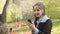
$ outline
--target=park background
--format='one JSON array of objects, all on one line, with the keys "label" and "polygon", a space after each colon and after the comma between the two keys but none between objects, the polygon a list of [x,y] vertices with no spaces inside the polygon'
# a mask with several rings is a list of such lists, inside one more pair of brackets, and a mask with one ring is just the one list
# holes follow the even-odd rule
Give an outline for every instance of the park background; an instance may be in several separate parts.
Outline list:
[{"label": "park background", "polygon": [[[25,24],[26,26],[26,19],[28,19],[28,18],[32,20],[33,22],[34,19],[32,7],[35,3],[40,2],[42,2],[45,6],[46,11],[45,9],[46,13],[46,15],[50,18],[52,19],[53,25],[52,30],[52,34],[60,34],[60,0],[14,0],[10,7],[8,12],[7,13],[7,22],[10,26],[14,28],[14,27],[18,27],[14,25],[19,24]],[[26,27],[24,27],[17,30],[12,31],[14,32],[17,32],[18,33],[22,32],[26,32],[30,31],[30,28]],[[2,10],[6,1],[7,0],[0,0],[0,15],[2,12]],[[19,27],[20,27],[20,26],[19,25]]]}]

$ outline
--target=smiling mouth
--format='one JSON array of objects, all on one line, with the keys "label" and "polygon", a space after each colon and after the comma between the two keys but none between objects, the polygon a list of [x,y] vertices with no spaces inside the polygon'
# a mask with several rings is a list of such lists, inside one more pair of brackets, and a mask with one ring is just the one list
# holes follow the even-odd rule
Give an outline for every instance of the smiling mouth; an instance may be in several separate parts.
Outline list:
[{"label": "smiling mouth", "polygon": [[39,13],[38,13],[34,15],[39,15]]}]

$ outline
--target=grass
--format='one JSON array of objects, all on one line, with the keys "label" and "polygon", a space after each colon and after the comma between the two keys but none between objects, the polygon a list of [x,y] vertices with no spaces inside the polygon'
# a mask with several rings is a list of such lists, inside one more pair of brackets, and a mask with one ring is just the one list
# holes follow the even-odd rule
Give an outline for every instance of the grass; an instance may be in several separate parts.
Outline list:
[{"label": "grass", "polygon": [[24,32],[32,30],[31,29],[27,27],[25,28],[24,28],[14,31],[15,32]]},{"label": "grass", "polygon": [[52,32],[52,34],[60,34],[60,26],[56,26],[58,27],[53,27]]},{"label": "grass", "polygon": [[53,22],[52,33],[53,34],[60,34],[60,21],[55,21],[57,22]]}]

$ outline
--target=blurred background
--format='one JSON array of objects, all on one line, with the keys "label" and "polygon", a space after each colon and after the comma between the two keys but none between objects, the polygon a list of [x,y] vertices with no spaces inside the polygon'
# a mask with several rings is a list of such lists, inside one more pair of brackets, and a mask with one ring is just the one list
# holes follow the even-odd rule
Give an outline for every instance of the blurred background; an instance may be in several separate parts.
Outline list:
[{"label": "blurred background", "polygon": [[[34,21],[33,10],[33,5],[38,2],[42,2],[45,6],[46,15],[50,18],[52,19],[53,25],[52,30],[52,34],[60,34],[60,0],[13,0],[13,2],[10,7],[8,12],[7,13],[7,23],[10,25],[19,24],[24,23],[22,24],[26,24],[26,19],[28,19],[28,18],[32,20],[33,21]],[[27,26],[27,29],[25,26],[24,28],[17,30],[15,30],[13,31],[18,33],[23,32],[30,31],[30,30]],[[0,15],[2,12],[2,10],[6,1],[7,0],[0,0]]]}]

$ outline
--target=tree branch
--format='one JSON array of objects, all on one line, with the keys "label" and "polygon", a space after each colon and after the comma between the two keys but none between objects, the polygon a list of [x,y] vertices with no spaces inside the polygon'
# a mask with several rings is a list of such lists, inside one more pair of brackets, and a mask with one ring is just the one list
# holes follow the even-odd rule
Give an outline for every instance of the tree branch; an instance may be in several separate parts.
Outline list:
[{"label": "tree branch", "polygon": [[12,2],[12,0],[6,0],[6,2],[3,8],[2,14],[1,17],[2,22],[6,22],[6,16],[8,15],[6,15],[9,8],[9,6]]}]

